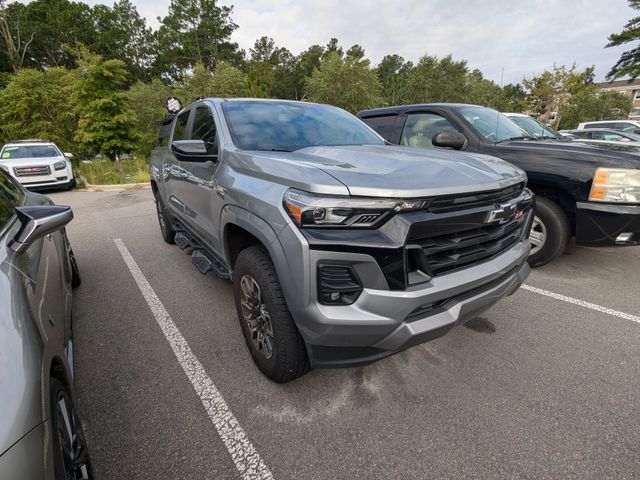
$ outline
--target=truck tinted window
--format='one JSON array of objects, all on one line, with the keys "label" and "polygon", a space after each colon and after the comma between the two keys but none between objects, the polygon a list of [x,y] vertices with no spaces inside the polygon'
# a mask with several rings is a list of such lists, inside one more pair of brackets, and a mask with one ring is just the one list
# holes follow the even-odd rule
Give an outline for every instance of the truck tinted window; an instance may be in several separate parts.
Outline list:
[{"label": "truck tinted window", "polygon": [[434,113],[416,113],[414,114],[409,114],[402,132],[401,143],[403,145],[422,148],[429,147],[433,147],[432,140],[436,134],[445,131],[458,131],[446,118]]},{"label": "truck tinted window", "polygon": [[215,122],[212,113],[208,107],[198,107],[196,110],[192,129],[191,140],[204,140],[207,146],[207,152],[210,154],[217,154],[217,131]]},{"label": "truck tinted window", "polygon": [[180,114],[177,118],[175,124],[172,140],[186,140],[186,132],[189,116],[191,112],[187,111]]},{"label": "truck tinted window", "polygon": [[376,117],[363,118],[362,120],[373,129],[386,140],[390,141],[392,135],[395,122],[397,115],[388,115]]}]

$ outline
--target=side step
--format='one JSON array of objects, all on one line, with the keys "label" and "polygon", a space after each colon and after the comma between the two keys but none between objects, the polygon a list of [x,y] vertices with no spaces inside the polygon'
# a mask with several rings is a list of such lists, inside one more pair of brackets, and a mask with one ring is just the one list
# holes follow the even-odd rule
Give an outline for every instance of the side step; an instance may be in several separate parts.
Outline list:
[{"label": "side step", "polygon": [[204,247],[195,236],[191,235],[182,225],[177,225],[177,231],[175,237],[175,242],[177,246],[183,250],[191,247],[192,262],[199,272],[204,275],[212,270],[219,278],[226,279],[230,279],[231,275],[224,261]]}]

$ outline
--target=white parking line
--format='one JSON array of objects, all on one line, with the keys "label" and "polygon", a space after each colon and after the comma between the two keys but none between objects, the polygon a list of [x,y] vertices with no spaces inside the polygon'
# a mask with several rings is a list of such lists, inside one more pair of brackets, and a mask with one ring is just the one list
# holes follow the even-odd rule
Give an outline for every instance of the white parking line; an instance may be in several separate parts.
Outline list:
[{"label": "white parking line", "polygon": [[634,315],[619,311],[595,304],[571,297],[559,294],[525,284],[520,287],[525,290],[526,290],[559,300],[563,301],[599,312],[604,313],[635,322],[640,324],[640,316]]},{"label": "white parking line", "polygon": [[179,362],[200,399],[209,417],[230,454],[235,465],[244,480],[270,480],[274,477],[252,444],[220,393],[189,346],[121,239],[114,239],[115,243],[147,303]]}]

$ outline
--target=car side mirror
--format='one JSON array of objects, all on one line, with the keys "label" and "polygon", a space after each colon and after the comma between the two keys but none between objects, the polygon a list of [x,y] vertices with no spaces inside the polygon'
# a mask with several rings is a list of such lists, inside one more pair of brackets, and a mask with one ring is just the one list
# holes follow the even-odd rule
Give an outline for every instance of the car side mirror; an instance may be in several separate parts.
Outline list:
[{"label": "car side mirror", "polygon": [[70,206],[46,205],[34,206],[16,207],[15,210],[20,224],[20,228],[9,245],[11,249],[17,253],[22,253],[35,241],[66,226],[73,218],[73,212]]},{"label": "car side mirror", "polygon": [[67,158],[70,159],[74,157],[72,153],[66,152],[62,155]]},{"label": "car side mirror", "polygon": [[451,148],[456,150],[460,150],[466,145],[467,141],[466,137],[462,133],[455,131],[443,131],[434,135],[432,139],[432,145],[439,147]]},{"label": "car side mirror", "polygon": [[207,145],[204,140],[176,140],[171,143],[171,150],[176,157],[181,161],[193,162],[216,161],[218,156],[215,154],[208,153]]}]

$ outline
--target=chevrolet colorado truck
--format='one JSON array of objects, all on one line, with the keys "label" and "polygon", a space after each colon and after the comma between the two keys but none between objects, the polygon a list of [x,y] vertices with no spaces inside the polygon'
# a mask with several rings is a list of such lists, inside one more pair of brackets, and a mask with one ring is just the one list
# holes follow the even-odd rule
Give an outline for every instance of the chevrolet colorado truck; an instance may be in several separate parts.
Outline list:
[{"label": "chevrolet colorado truck", "polygon": [[483,155],[442,150],[426,152],[387,144],[379,135],[355,117],[336,107],[301,102],[255,99],[203,99],[184,108],[171,97],[168,118],[161,124],[158,144],[151,157],[150,170],[161,234],[166,242],[191,249],[193,263],[203,273],[211,272],[233,281],[235,303],[242,331],[254,362],[265,375],[276,382],[288,382],[312,368],[363,365],[437,337],[459,323],[472,319],[517,289],[528,275],[529,233],[533,219],[533,197],[523,171],[499,159]]}]

